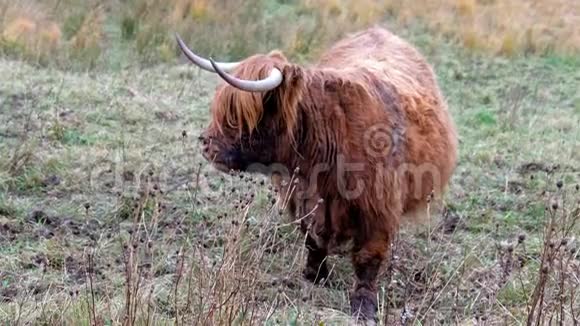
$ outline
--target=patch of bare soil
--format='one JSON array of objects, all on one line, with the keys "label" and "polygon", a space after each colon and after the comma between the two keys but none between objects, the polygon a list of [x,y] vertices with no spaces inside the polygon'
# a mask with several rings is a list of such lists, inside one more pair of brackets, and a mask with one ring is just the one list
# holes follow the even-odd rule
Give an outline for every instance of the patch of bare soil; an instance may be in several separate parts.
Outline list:
[{"label": "patch of bare soil", "polygon": [[540,172],[544,172],[550,174],[558,172],[572,172],[570,173],[580,172],[580,170],[576,167],[568,165],[554,164],[550,164],[539,162],[530,162],[522,164],[518,168],[518,172],[524,175],[532,173]]}]

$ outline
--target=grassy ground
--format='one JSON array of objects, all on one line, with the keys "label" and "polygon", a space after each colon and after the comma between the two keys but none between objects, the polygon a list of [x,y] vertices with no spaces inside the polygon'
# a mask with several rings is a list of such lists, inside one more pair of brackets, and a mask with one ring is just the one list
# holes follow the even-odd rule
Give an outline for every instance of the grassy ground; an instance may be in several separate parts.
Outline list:
[{"label": "grassy ground", "polygon": [[[332,278],[327,286],[316,287],[302,280],[300,274],[304,261],[303,239],[295,226],[286,223],[272,199],[272,191],[256,176],[223,176],[210,168],[197,152],[196,135],[208,120],[207,110],[217,78],[188,66],[167,65],[143,69],[129,68],[119,72],[101,70],[84,73],[41,68],[18,61],[0,58],[0,319],[7,324],[148,324],[199,323],[228,324],[233,320],[274,324],[344,324],[348,314],[348,293],[352,275],[348,257],[331,257]],[[471,54],[421,30],[396,30],[418,45],[434,65],[461,135],[460,162],[448,195],[446,211],[429,226],[404,229],[394,246],[392,266],[380,280],[380,315],[387,323],[446,324],[524,324],[540,297],[546,326],[563,316],[569,326],[580,311],[578,224],[566,230],[578,216],[580,169],[580,60],[556,55],[510,59]],[[533,295],[535,289],[544,289],[541,295]]]}]

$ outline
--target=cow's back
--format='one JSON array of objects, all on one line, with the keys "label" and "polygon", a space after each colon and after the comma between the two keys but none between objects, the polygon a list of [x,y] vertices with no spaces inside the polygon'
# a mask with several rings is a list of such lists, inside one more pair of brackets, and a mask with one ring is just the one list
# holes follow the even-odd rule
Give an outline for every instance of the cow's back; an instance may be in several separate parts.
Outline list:
[{"label": "cow's back", "polygon": [[[358,75],[362,72],[369,71],[380,74],[383,78],[390,79],[395,85],[409,84],[409,87],[433,88],[435,84],[434,74],[430,66],[422,55],[410,43],[387,30],[383,28],[375,27],[353,34],[341,40],[323,54],[319,60],[317,66],[323,69],[341,70],[347,74]],[[401,80],[403,78],[408,80]]]},{"label": "cow's back", "polygon": [[[393,90],[404,115],[405,161],[416,175],[405,182],[407,190],[404,207],[404,211],[417,213],[423,209],[424,200],[432,190],[438,195],[443,191],[454,169],[457,158],[457,137],[454,124],[449,114],[446,102],[441,93],[433,70],[424,57],[409,43],[385,29],[376,27],[352,35],[342,40],[323,54],[318,64],[319,68],[337,72],[344,78],[363,84],[369,89],[376,88],[377,82]],[[435,173],[437,181],[417,180],[425,170]],[[385,107],[391,103],[384,103],[386,115],[392,112]]]}]

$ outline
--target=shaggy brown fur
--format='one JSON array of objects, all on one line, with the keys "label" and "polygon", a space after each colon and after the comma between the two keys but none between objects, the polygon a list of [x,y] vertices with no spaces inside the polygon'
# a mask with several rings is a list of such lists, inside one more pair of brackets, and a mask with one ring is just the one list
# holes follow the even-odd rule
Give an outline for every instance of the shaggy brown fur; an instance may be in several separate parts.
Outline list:
[{"label": "shaggy brown fur", "polygon": [[[292,171],[298,168],[299,187],[290,193],[289,211],[293,217],[302,219],[309,253],[305,276],[314,281],[329,276],[323,259],[339,245],[352,240],[352,258],[356,279],[351,299],[351,309],[366,319],[373,319],[376,314],[376,281],[379,270],[387,255],[392,240],[405,216],[418,215],[425,211],[427,199],[431,194],[441,196],[455,168],[457,156],[457,136],[454,126],[430,65],[411,45],[383,28],[372,28],[345,38],[329,49],[315,65],[304,67],[292,64],[279,52],[253,56],[245,60],[232,75],[252,81],[266,77],[274,66],[284,75],[282,84],[272,91],[261,93],[244,92],[224,83],[219,86],[211,107],[212,122],[201,138],[204,144],[204,156],[222,171],[241,170],[265,173],[280,172],[272,181],[281,189],[281,196],[287,196],[289,189],[282,186],[282,180],[290,181]],[[306,214],[316,207],[313,214]]]}]

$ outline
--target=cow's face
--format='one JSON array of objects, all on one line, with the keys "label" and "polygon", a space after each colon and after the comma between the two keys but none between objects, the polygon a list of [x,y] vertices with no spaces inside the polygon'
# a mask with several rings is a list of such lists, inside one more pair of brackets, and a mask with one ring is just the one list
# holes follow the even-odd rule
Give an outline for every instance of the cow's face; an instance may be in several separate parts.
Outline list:
[{"label": "cow's face", "polygon": [[[223,85],[218,88],[212,106],[212,120],[209,125],[200,135],[201,149],[203,157],[219,170],[225,172],[232,170],[239,171],[254,170],[264,166],[270,166],[277,161],[276,153],[280,150],[279,146],[289,146],[280,143],[281,131],[280,120],[278,116],[276,104],[268,100],[268,95],[261,95],[249,93],[234,89],[230,86]],[[244,110],[248,112],[261,112],[260,117],[250,117],[242,112]],[[248,119],[256,122],[248,124]],[[252,108],[247,106],[262,106]]]},{"label": "cow's face", "polygon": [[[199,138],[203,157],[219,170],[225,172],[232,170],[239,171],[245,171],[254,167],[258,168],[261,165],[268,166],[275,163],[276,159],[278,128],[274,114],[265,110],[264,114],[258,122],[257,126],[251,131],[246,126],[239,128],[232,124],[238,122],[230,121],[220,121],[215,118],[211,121],[210,125],[202,132]],[[216,104],[213,109],[215,110],[221,104]],[[216,96],[216,102],[223,100]],[[229,102],[235,106],[235,102]]]},{"label": "cow's face", "polygon": [[282,53],[274,51],[266,55],[253,55],[242,62],[230,63],[220,63],[202,58],[191,51],[177,35],[177,41],[185,56],[194,64],[205,70],[217,73],[225,82],[218,87],[211,106],[211,122],[199,137],[201,144],[203,157],[210,162],[218,169],[225,172],[232,170],[258,172],[265,167],[270,168],[272,164],[281,163],[288,155],[298,120],[296,106],[301,93],[299,85],[303,79],[301,68],[290,65]]}]

